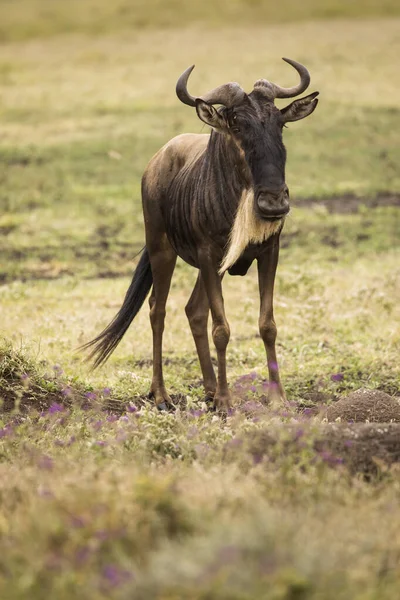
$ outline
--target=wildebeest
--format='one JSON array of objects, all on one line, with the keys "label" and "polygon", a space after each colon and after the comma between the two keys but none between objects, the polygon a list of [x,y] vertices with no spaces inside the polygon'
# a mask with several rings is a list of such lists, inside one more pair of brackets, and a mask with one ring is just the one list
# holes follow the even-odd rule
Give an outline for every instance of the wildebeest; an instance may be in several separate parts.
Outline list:
[{"label": "wildebeest", "polygon": [[[151,287],[150,304],[150,318],[153,334],[153,375],[150,393],[159,409],[167,409],[171,402],[164,383],[162,365],[162,344],[167,298],[177,256],[199,270],[197,281],[185,309],[198,353],[206,395],[214,400],[215,409],[226,410],[232,407],[226,372],[226,348],[231,334],[225,314],[221,281],[226,271],[232,275],[245,275],[253,261],[257,259],[260,300],[259,330],[266,350],[269,375],[269,397],[272,401],[286,397],[280,380],[275,347],[277,331],[273,315],[273,288],[278,259],[280,233],[289,210],[289,193],[285,180],[286,153],[282,138],[282,130],[285,123],[301,119],[312,113],[317,105],[316,92],[297,100],[280,110],[274,104],[274,99],[295,97],[306,90],[310,81],[308,70],[295,60],[283,59],[297,70],[301,81],[296,87],[284,88],[264,79],[257,80],[249,95],[236,83],[226,83],[199,97],[192,97],[187,90],[187,81],[194,66],[187,69],[178,79],[176,90],[178,98],[185,104],[195,108],[199,118],[212,128],[211,134],[185,134],[175,137],[157,152],[148,165],[142,179],[142,196],[146,238],[146,244],[121,308],[111,323],[86,348],[93,347],[89,358],[94,358],[95,368],[106,360],[118,344],[141,307]],[[212,317],[212,335],[217,354],[218,370],[216,378],[210,355],[207,326],[210,308]]]}]

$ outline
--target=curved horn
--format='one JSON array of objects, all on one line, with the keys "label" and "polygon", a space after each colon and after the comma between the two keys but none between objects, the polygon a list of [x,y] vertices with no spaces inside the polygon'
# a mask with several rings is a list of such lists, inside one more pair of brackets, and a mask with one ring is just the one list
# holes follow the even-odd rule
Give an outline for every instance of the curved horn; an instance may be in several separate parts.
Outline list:
[{"label": "curved horn", "polygon": [[286,58],[282,59],[296,69],[300,76],[300,83],[296,86],[289,88],[284,88],[279,86],[275,84],[272,84],[274,89],[276,99],[277,98],[290,98],[298,95],[304,92],[308,87],[310,83],[310,75],[306,67],[296,61]]},{"label": "curved horn", "polygon": [[176,93],[178,97],[181,102],[190,106],[195,107],[196,103],[195,102],[196,98],[195,98],[188,93],[187,86],[187,82],[189,77],[195,66],[195,65],[190,66],[192,67],[187,68],[179,78],[176,85]]},{"label": "curved horn", "polygon": [[221,104],[228,107],[232,106],[241,102],[246,95],[244,91],[238,83],[231,82],[218,87],[214,89],[202,96],[197,98],[190,95],[187,89],[187,82],[190,75],[194,68],[194,65],[184,71],[184,72],[179,78],[176,87],[176,93],[181,102],[190,106],[195,107],[196,103],[196,99],[200,99],[210,104]]},{"label": "curved horn", "polygon": [[298,95],[304,92],[310,84],[310,75],[306,67],[294,60],[283,58],[283,60],[294,67],[300,75],[300,83],[296,86],[289,88],[284,88],[276,84],[263,79],[258,80],[254,85],[254,88],[262,88],[264,94],[269,97],[270,101],[276,98],[290,98]]}]

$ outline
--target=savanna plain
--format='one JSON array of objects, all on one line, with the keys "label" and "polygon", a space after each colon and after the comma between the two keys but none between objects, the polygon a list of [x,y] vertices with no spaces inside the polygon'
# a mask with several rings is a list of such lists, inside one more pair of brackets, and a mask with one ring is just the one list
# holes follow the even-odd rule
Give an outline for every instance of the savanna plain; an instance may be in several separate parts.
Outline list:
[{"label": "savanna plain", "polygon": [[[394,600],[400,596],[400,480],[397,419],[400,393],[400,242],[400,90],[397,79],[400,48],[400,10],[397,1],[267,2],[237,0],[231,3],[90,1],[1,0],[0,5],[0,301],[0,597],[5,600],[79,599]],[[227,362],[235,410],[225,418],[208,410],[201,387],[200,371],[184,308],[196,278],[195,270],[178,261],[169,297],[164,342],[166,383],[176,403],[175,413],[158,413],[147,398],[151,375],[151,332],[146,304],[111,359],[100,369],[92,373],[76,348],[99,333],[119,310],[144,240],[139,181],[150,157],[177,133],[207,131],[193,111],[176,100],[176,78],[191,64],[196,63],[189,89],[196,95],[227,81],[239,81],[248,92],[260,76],[288,87],[298,81],[295,72],[280,59],[284,55],[304,63],[311,70],[311,91],[320,91],[320,104],[313,115],[284,129],[292,209],[284,229],[275,293],[279,361],[289,403],[279,408],[265,406],[266,372],[264,349],[258,334],[258,294],[255,268],[245,277],[225,277],[224,294],[231,333]],[[381,426],[350,422],[380,420],[371,412],[356,411],[371,394],[383,394],[392,409]],[[360,403],[341,416],[337,409],[354,392]],[[393,461],[372,452],[379,434]]]}]

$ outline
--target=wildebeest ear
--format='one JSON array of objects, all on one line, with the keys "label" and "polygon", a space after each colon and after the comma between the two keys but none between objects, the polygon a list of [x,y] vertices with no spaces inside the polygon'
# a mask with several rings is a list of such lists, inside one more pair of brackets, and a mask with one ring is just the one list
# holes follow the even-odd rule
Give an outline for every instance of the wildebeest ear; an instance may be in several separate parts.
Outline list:
[{"label": "wildebeest ear", "polygon": [[200,99],[196,99],[196,111],[199,118],[204,122],[215,129],[215,130],[220,131],[225,128],[225,122],[223,118],[213,106],[207,103]]},{"label": "wildebeest ear", "polygon": [[315,98],[320,92],[315,92],[303,98],[297,99],[289,105],[281,110],[282,119],[284,123],[289,122],[300,120],[306,117],[312,113],[315,109],[318,103],[318,99]]}]

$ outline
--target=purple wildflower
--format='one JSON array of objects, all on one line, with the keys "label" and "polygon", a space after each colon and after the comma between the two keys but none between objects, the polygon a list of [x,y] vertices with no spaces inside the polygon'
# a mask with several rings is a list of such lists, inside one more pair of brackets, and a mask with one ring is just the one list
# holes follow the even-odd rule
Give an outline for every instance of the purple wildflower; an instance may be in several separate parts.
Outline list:
[{"label": "purple wildflower", "polygon": [[261,407],[260,403],[257,402],[253,400],[249,400],[241,407],[242,411],[246,413],[252,413],[260,409]]},{"label": "purple wildflower", "polygon": [[294,436],[296,440],[300,439],[304,434],[304,430],[302,428],[298,428],[296,431]]},{"label": "purple wildflower", "polygon": [[209,447],[207,443],[203,442],[202,443],[196,444],[194,447],[195,452],[197,457],[201,459],[202,458],[206,458],[209,453]]},{"label": "purple wildflower", "polygon": [[28,388],[30,384],[30,378],[28,374],[25,373],[21,375],[21,381],[24,388]]},{"label": "purple wildflower", "polygon": [[132,579],[133,575],[132,573],[119,567],[115,565],[106,565],[103,569],[102,573],[105,583],[110,587],[118,587],[123,584]]},{"label": "purple wildflower", "polygon": [[6,425],[5,427],[0,429],[0,439],[5,437],[11,433],[12,429],[10,426],[11,425]]},{"label": "purple wildflower", "polygon": [[97,396],[95,392],[87,392],[86,394],[85,392],[85,397],[89,400],[94,400],[98,397]]},{"label": "purple wildflower", "polygon": [[330,377],[332,381],[336,382],[340,382],[344,380],[344,376],[343,373],[334,373],[336,374],[332,374],[331,377]]},{"label": "purple wildflower", "polygon": [[288,418],[293,416],[292,413],[286,410],[281,410],[283,411],[279,411],[275,412],[275,414],[283,418]]},{"label": "purple wildflower", "polygon": [[110,396],[111,393],[111,389],[107,387],[102,390],[103,397],[104,396],[106,397]]},{"label": "purple wildflower", "polygon": [[38,495],[43,498],[53,498],[54,496],[52,492],[48,489],[47,488],[39,487],[38,491]]},{"label": "purple wildflower", "polygon": [[260,464],[261,463],[263,459],[263,455],[259,453],[255,453],[254,455],[253,453],[253,461],[254,465]]},{"label": "purple wildflower", "polygon": [[196,418],[199,417],[203,416],[205,414],[203,410],[199,409],[191,409],[189,412],[190,416],[192,416]]},{"label": "purple wildflower", "polygon": [[78,567],[84,565],[88,560],[89,559],[92,552],[91,548],[88,546],[80,546],[82,547],[78,547],[75,553],[75,562]]},{"label": "purple wildflower", "polygon": [[247,382],[253,381],[257,379],[257,373],[254,371],[253,371],[238,378],[237,382],[235,383],[239,384],[239,385],[244,383]]},{"label": "purple wildflower", "polygon": [[41,456],[38,462],[39,469],[40,468],[44,470],[52,470],[54,465],[54,461],[51,457],[47,455],[42,455],[44,456]]},{"label": "purple wildflower", "polygon": [[243,444],[243,440],[239,438],[232,438],[228,443],[229,446],[234,447],[241,447]]},{"label": "purple wildflower", "polygon": [[138,411],[137,407],[133,404],[131,403],[130,402],[127,408],[127,412],[134,413]]},{"label": "purple wildflower", "polygon": [[72,388],[70,386],[66,386],[66,387],[62,389],[62,395],[66,397],[70,397],[72,394]]},{"label": "purple wildflower", "polygon": [[334,455],[330,452],[326,450],[320,452],[320,457],[321,457],[323,461],[332,466],[343,463],[343,459]]},{"label": "purple wildflower", "polygon": [[83,517],[75,515],[72,515],[70,521],[71,526],[74,528],[80,529],[84,527],[85,527],[85,520]]},{"label": "purple wildflower", "polygon": [[96,441],[95,444],[96,445],[100,447],[105,447],[107,444],[108,443],[103,440],[98,440],[100,441]]},{"label": "purple wildflower", "polygon": [[94,536],[99,540],[103,542],[104,542],[110,539],[111,536],[109,531],[103,529],[95,532]]},{"label": "purple wildflower", "polygon": [[64,408],[61,404],[54,402],[49,408],[47,412],[49,413],[47,414],[54,414],[58,412],[62,412],[64,409]]},{"label": "purple wildflower", "polygon": [[118,416],[114,415],[113,416],[112,414],[107,416],[107,421],[112,423],[113,422],[117,421],[119,418]]}]

